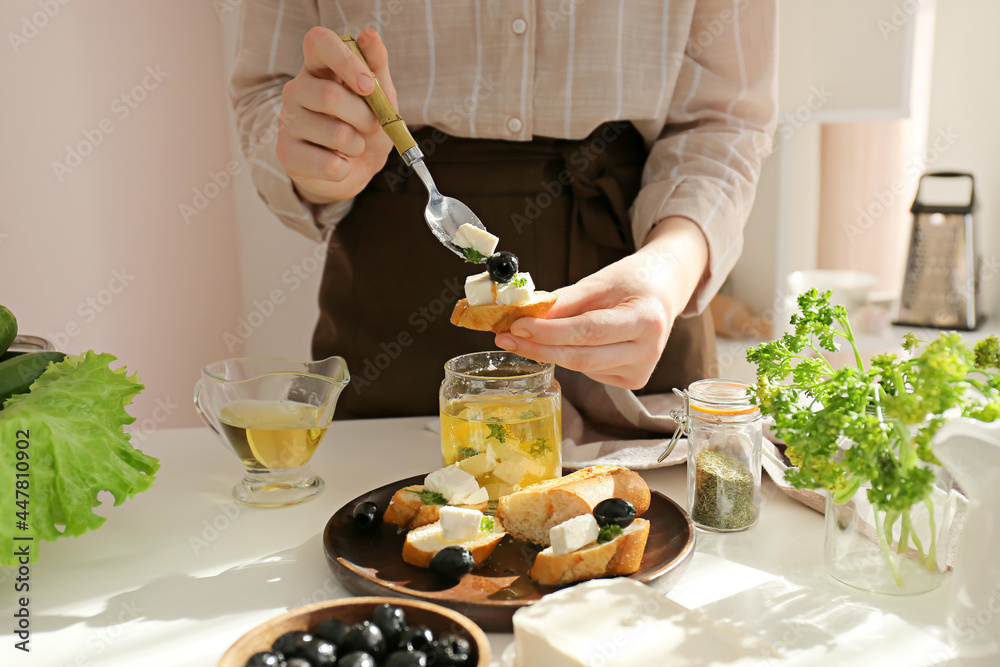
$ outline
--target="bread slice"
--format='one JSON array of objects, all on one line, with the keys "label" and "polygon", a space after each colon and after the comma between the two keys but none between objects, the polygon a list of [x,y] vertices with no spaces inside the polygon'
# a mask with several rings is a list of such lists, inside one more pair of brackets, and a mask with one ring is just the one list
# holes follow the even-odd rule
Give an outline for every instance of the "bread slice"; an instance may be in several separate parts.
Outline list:
[{"label": "bread slice", "polygon": [[452,324],[469,329],[499,333],[508,332],[512,323],[517,320],[524,317],[544,318],[556,302],[557,294],[543,291],[536,291],[531,300],[512,305],[490,304],[470,306],[465,298],[460,299],[456,304],[450,319]]},{"label": "bread slice", "polygon": [[550,546],[538,554],[529,573],[532,579],[543,585],[558,585],[601,577],[607,577],[631,574],[639,569],[648,537],[650,525],[646,519],[636,519],[616,538],[602,544],[593,544],[567,554],[556,555]]},{"label": "bread slice", "polygon": [[429,567],[432,557],[443,548],[450,546],[464,546],[469,549],[477,566],[481,565],[492,553],[495,548],[506,534],[503,529],[500,522],[494,518],[494,527],[492,531],[480,531],[478,535],[470,540],[462,542],[455,542],[444,539],[441,530],[441,524],[437,522],[414,529],[407,534],[402,551],[403,560],[412,565],[425,568]]},{"label": "bread slice", "polygon": [[[445,505],[427,505],[420,499],[419,492],[426,488],[422,485],[413,485],[398,490],[391,499],[383,517],[384,522],[397,526],[405,530],[412,530],[419,527],[437,522],[440,517],[440,509]],[[481,511],[487,509],[487,502],[476,505],[462,505],[460,506]]]},{"label": "bread slice", "polygon": [[592,512],[595,506],[603,500],[615,497],[630,501],[636,508],[638,515],[642,515],[649,507],[650,491],[642,477],[627,468],[612,466],[593,466],[575,472],[564,477],[541,481],[499,499],[497,515],[507,531],[515,538],[546,546],[550,546],[549,529],[573,517]]}]

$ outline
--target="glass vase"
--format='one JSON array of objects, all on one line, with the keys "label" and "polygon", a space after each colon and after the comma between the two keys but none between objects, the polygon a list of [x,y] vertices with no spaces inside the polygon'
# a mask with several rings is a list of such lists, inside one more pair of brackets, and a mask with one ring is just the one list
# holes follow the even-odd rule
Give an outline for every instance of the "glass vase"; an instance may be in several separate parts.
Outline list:
[{"label": "glass vase", "polygon": [[887,511],[871,504],[868,493],[871,485],[865,484],[846,502],[837,504],[831,495],[827,496],[825,522],[825,564],[828,572],[836,579],[852,587],[876,593],[906,595],[928,592],[940,586],[948,566],[947,561],[955,535],[956,508],[961,494],[953,488],[951,476],[943,468],[930,464],[922,464],[933,471],[935,480],[930,497],[912,504],[906,511]]}]

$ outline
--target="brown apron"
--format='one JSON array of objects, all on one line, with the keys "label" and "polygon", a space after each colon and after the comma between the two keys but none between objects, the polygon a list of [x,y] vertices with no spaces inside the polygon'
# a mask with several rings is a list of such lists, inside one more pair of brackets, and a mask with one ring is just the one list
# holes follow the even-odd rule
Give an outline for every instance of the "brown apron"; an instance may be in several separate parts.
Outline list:
[{"label": "brown apron", "polygon": [[[464,296],[464,278],[483,269],[466,263],[443,248],[427,228],[422,215],[428,198],[422,183],[392,154],[385,168],[373,178],[331,236],[319,297],[320,315],[311,345],[314,359],[339,354],[346,359],[353,379],[342,395],[336,411],[336,418],[368,418],[436,414],[445,361],[463,353],[494,349],[494,334],[458,328],[448,322],[455,302]],[[530,272],[537,288],[550,291],[574,282],[635,251],[628,211],[639,190],[642,170],[647,156],[642,137],[630,123],[606,123],[582,141],[537,138],[530,142],[456,138],[430,127],[415,133],[440,192],[465,202],[500,240],[500,248],[517,254],[522,269]],[[666,392],[711,374],[715,356],[714,335],[709,317],[677,318],[661,361],[648,385],[640,393]]]}]

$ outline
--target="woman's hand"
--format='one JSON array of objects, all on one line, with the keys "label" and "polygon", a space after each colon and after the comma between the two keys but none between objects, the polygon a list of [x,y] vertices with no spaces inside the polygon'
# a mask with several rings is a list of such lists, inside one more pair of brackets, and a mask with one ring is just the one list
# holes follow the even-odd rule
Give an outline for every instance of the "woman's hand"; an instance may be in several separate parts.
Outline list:
[{"label": "woman's hand", "polygon": [[610,265],[570,286],[556,291],[559,297],[546,319],[524,318],[513,323],[509,334],[499,334],[495,341],[499,347],[542,362],[551,362],[566,368],[579,371],[599,382],[637,390],[646,384],[660,358],[676,316],[683,311],[704,273],[708,258],[707,241],[695,223],[685,218],[674,217],[663,220],[650,233],[646,245],[632,255]]},{"label": "woman's hand", "polygon": [[[284,86],[280,128],[276,148],[277,156],[302,197],[311,202],[320,204],[355,197],[385,164],[393,143],[382,130],[377,119],[361,96],[372,93],[375,84],[369,71],[333,31],[323,27],[313,27],[303,39],[304,64],[298,75]],[[396,93],[389,74],[387,51],[377,32],[368,28],[357,36],[358,45],[390,101],[396,106]]]}]

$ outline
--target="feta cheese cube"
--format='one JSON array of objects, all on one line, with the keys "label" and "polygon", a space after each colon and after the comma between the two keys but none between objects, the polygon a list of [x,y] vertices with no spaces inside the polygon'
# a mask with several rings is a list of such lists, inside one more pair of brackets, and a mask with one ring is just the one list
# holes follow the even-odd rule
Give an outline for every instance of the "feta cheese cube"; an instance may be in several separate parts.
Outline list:
[{"label": "feta cheese cube", "polygon": [[464,497],[456,498],[456,504],[467,505],[478,505],[489,501],[489,492],[484,488],[479,488],[477,491]]},{"label": "feta cheese cube", "polygon": [[[529,273],[516,273],[510,282],[498,284],[497,289],[497,303],[504,305],[512,305],[532,300],[534,292],[534,285]],[[524,279],[524,286],[515,286],[514,282],[519,282]]]},{"label": "feta cheese cube", "polygon": [[488,257],[494,253],[499,241],[498,237],[491,234],[487,231],[468,223],[461,225],[453,237],[452,242],[456,245],[463,248],[472,248],[478,251],[484,258]]},{"label": "feta cheese cube", "polygon": [[488,272],[484,272],[466,278],[465,285],[465,294],[470,306],[486,305],[495,303],[495,293],[494,295],[495,284],[491,279]]},{"label": "feta cheese cube", "polygon": [[479,533],[483,514],[478,510],[448,506],[443,506],[440,511],[441,536],[446,540],[454,542],[466,541],[474,538]]},{"label": "feta cheese cube", "polygon": [[470,457],[458,462],[459,467],[466,472],[476,477],[482,476],[492,471],[497,465],[496,458],[490,447],[487,447],[487,451]]},{"label": "feta cheese cube", "polygon": [[493,477],[509,484],[513,484],[519,482],[524,476],[524,469],[516,459],[507,459],[498,464],[493,472]]},{"label": "feta cheese cube", "polygon": [[525,476],[532,475],[536,477],[541,477],[545,471],[544,465],[530,458],[517,453],[512,453],[504,456],[501,463],[497,464],[493,472],[494,477],[509,484],[515,484],[521,482]]},{"label": "feta cheese cube", "polygon": [[556,555],[568,554],[596,541],[600,531],[600,527],[592,514],[584,514],[568,520],[550,529],[550,540],[553,551]]},{"label": "feta cheese cube", "polygon": [[480,489],[478,483],[474,477],[456,465],[452,465],[431,473],[425,478],[424,485],[428,490],[442,494],[450,504],[456,497],[465,498]]}]

